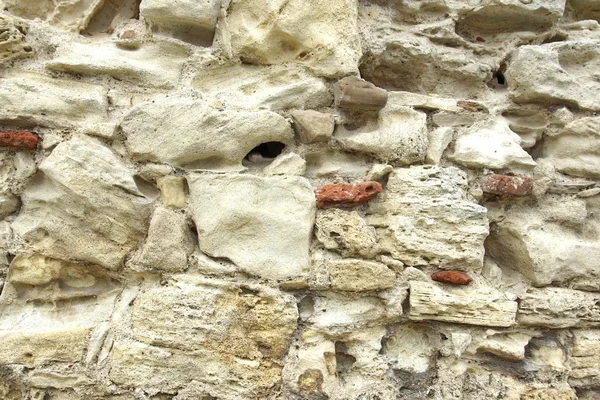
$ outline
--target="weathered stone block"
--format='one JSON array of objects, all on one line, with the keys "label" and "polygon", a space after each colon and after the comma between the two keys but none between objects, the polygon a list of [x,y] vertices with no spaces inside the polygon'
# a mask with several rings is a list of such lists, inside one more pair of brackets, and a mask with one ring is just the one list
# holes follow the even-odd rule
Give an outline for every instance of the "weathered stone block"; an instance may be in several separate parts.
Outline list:
[{"label": "weathered stone block", "polygon": [[356,259],[346,259],[342,260],[332,260],[324,263],[330,277],[331,289],[343,291],[354,291],[356,292],[389,289],[394,285],[395,275],[386,265],[381,263]]},{"label": "weathered stone block", "polygon": [[329,142],[332,136],[335,127],[335,123],[332,115],[311,110],[295,110],[291,112],[291,117],[293,118],[295,130],[301,142],[307,144],[318,142]]},{"label": "weathered stone block", "polygon": [[368,225],[362,217],[356,211],[346,211],[333,208],[322,211],[318,211],[316,219],[316,236],[319,241],[325,248],[338,251],[345,257],[352,256],[360,256],[368,258],[372,258],[377,252],[377,236],[374,228]]},{"label": "weathered stone block", "polygon": [[354,110],[373,111],[378,111],[385,107],[388,100],[388,94],[386,90],[377,87],[373,84],[355,76],[351,76],[342,79],[335,84],[334,88],[335,106]]},{"label": "weathered stone block", "polygon": [[573,333],[573,346],[571,352],[571,370],[569,376],[569,384],[577,388],[586,387],[594,387],[600,385],[600,330],[584,330],[576,329],[572,331]]},{"label": "weathered stone block", "polygon": [[0,15],[0,30],[2,34],[0,37],[0,64],[16,59],[26,58],[34,55],[34,51],[31,45],[27,42],[26,37],[28,30],[27,24],[5,15]]},{"label": "weathered stone block", "polygon": [[157,179],[157,186],[161,192],[161,199],[164,206],[177,209],[185,208],[187,200],[187,196],[185,192],[185,179],[182,177],[168,175]]}]

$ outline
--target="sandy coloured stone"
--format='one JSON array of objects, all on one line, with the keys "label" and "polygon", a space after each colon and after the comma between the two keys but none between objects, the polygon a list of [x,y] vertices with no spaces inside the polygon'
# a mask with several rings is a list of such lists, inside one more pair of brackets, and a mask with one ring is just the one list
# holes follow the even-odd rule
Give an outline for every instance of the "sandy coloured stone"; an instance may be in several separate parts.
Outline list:
[{"label": "sandy coloured stone", "polygon": [[325,208],[330,206],[345,207],[353,207],[365,203],[383,191],[381,184],[374,181],[368,181],[355,184],[336,184],[321,186],[315,192],[317,199],[317,208]]},{"label": "sandy coloured stone", "polygon": [[430,277],[435,281],[455,285],[467,285],[472,282],[472,278],[468,275],[462,272],[458,271],[439,271],[435,273]]},{"label": "sandy coloured stone", "polygon": [[484,192],[493,194],[502,195],[526,196],[532,193],[533,185],[533,178],[525,177],[502,175],[493,174],[486,177],[482,187]]},{"label": "sandy coloured stone", "polygon": [[386,106],[388,98],[387,90],[379,88],[373,84],[357,77],[352,76],[341,79],[334,87],[335,105],[341,108],[345,108],[357,110],[372,111],[378,111]]},{"label": "sandy coloured stone", "polygon": [[7,147],[17,149],[36,149],[39,141],[39,137],[32,132],[22,131],[5,131],[0,133],[0,147]]}]

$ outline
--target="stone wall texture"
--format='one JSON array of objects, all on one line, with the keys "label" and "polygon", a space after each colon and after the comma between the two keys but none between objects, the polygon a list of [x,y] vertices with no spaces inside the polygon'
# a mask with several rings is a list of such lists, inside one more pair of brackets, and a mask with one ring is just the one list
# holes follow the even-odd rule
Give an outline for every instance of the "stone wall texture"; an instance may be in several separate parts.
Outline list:
[{"label": "stone wall texture", "polygon": [[600,400],[600,0],[0,0],[0,400]]}]

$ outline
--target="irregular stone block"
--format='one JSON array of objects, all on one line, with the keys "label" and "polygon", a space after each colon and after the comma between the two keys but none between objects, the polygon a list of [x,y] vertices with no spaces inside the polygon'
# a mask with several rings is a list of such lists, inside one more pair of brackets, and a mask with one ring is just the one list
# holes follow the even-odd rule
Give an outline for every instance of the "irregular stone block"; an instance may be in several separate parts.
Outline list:
[{"label": "irregular stone block", "polygon": [[316,109],[329,106],[333,99],[323,80],[315,77],[302,67],[288,64],[284,66],[277,65],[269,66],[237,65],[203,69],[197,74],[193,81],[193,87],[214,97],[217,101],[226,106],[244,109],[260,109],[281,110],[298,108],[299,109]]},{"label": "irregular stone block", "polygon": [[199,2],[194,0],[145,0],[140,5],[140,15],[146,19],[151,21],[156,26],[160,28],[159,33],[164,29],[173,32],[174,36],[194,44],[202,44],[210,47],[212,42],[219,12],[221,4],[221,0],[217,0],[203,1]]},{"label": "irregular stone block", "polygon": [[49,70],[96,76],[97,75],[108,75],[114,78],[140,85],[159,88],[172,88],[178,83],[184,63],[187,61],[189,55],[186,47],[170,42],[164,42],[146,43],[135,51],[125,50],[118,47],[106,44],[100,45],[85,44],[73,42],[58,48],[56,57],[46,65]]},{"label": "irregular stone block", "polygon": [[334,89],[335,106],[354,110],[373,111],[378,111],[385,107],[388,100],[388,94],[386,90],[377,87],[373,84],[355,76],[351,76],[342,79],[335,84]]},{"label": "irregular stone block", "polygon": [[518,324],[525,325],[553,328],[580,327],[589,327],[600,326],[600,294],[561,288],[548,287],[539,289],[530,287],[525,294],[519,296],[520,301],[517,318]]},{"label": "irregular stone block", "polygon": [[521,138],[515,133],[510,130],[507,122],[500,120],[492,120],[488,125],[482,128],[473,128],[469,129],[460,135],[456,140],[454,144],[454,152],[448,156],[452,161],[468,167],[479,168],[501,169],[508,168],[531,167],[537,165],[527,152],[520,147]]},{"label": "irregular stone block", "polygon": [[181,177],[169,175],[170,176],[163,176],[157,180],[157,186],[161,192],[161,199],[163,204],[167,207],[178,209],[185,208],[187,200],[187,196],[185,192],[185,179]]},{"label": "irregular stone block", "polygon": [[489,175],[485,177],[482,187],[483,192],[499,195],[504,195],[525,196],[532,193],[533,185],[533,179],[528,177],[500,175],[493,174],[495,175]]},{"label": "irregular stone block", "polygon": [[384,162],[397,166],[424,162],[428,146],[427,119],[426,114],[408,107],[399,106],[389,101],[387,106],[379,112],[377,116],[364,116],[358,121],[343,125],[339,125],[335,133],[335,138],[345,149],[369,154]]},{"label": "irregular stone block", "polygon": [[596,179],[600,179],[600,117],[585,117],[574,121],[570,123],[561,131],[554,135],[547,135],[544,142],[544,149],[543,156],[553,164],[558,171],[572,176]]},{"label": "irregular stone block", "polygon": [[211,257],[226,257],[247,273],[271,279],[282,279],[299,275],[309,264],[309,244],[315,216],[315,201],[312,189],[306,179],[298,177],[261,177],[246,175],[227,174],[225,175],[189,175],[188,179],[193,215],[198,231],[200,249]]},{"label": "irregular stone block", "polygon": [[346,333],[355,331],[358,329],[373,325],[377,323],[381,324],[398,317],[398,315],[388,315],[385,302],[380,297],[374,296],[351,297],[346,295],[330,292],[326,292],[319,296],[314,298],[313,312],[303,318],[306,322],[314,324],[314,328],[323,332],[334,333]]},{"label": "irregular stone block", "polygon": [[587,40],[583,39],[578,41],[565,41],[536,46],[520,46],[512,56],[512,61],[504,74],[513,100],[518,103],[563,104],[570,106],[575,106],[587,110],[600,110],[600,101],[596,94],[600,88],[600,84],[593,76],[600,66],[600,53],[597,40]]},{"label": "irregular stone block", "polygon": [[456,168],[447,168],[428,166],[398,169],[390,174],[385,192],[378,198],[370,202],[367,209],[367,222],[378,230],[380,251],[410,266],[421,265],[434,265],[466,271],[482,269],[484,253],[483,243],[488,233],[487,209],[466,199],[468,185],[466,175]]},{"label": "irregular stone block", "polygon": [[568,387],[564,388],[553,388],[531,389],[521,395],[521,400],[582,400],[581,397],[578,397],[578,394],[573,388]]},{"label": "irregular stone block", "polygon": [[4,104],[0,111],[0,123],[31,127],[37,126],[56,127],[72,127],[79,124],[87,124],[103,122],[107,117],[108,104],[107,97],[107,89],[100,86],[68,80],[55,79],[39,74],[24,72],[12,72],[6,74],[4,79],[0,79],[0,103]]},{"label": "irregular stone block", "polygon": [[341,177],[357,179],[363,179],[371,167],[365,158],[357,155],[328,148],[320,150],[309,152],[305,155],[307,163],[307,176],[314,178],[322,178],[326,177],[330,178],[337,177]]},{"label": "irregular stone block", "polygon": [[587,330],[573,329],[573,346],[571,350],[570,365],[571,367],[568,381],[571,386],[579,388],[586,387],[597,387],[600,383],[600,330]]},{"label": "irregular stone block", "polygon": [[295,153],[290,153],[286,154],[283,154],[274,159],[264,170],[265,174],[270,176],[275,175],[288,175],[301,176],[305,174],[306,170],[306,161],[299,155]]},{"label": "irregular stone block", "polygon": [[482,352],[489,353],[499,358],[511,361],[520,361],[525,359],[525,347],[529,344],[532,337],[540,334],[533,331],[499,331],[488,329],[484,331],[477,330],[472,332],[473,336],[471,340],[471,344],[467,347],[466,352],[470,354],[474,355],[478,352]]},{"label": "irregular stone block", "polygon": [[59,0],[55,1],[49,0],[5,0],[5,6],[8,12],[17,16],[29,19],[34,19],[38,18],[62,29],[73,32],[79,32],[84,30],[93,13],[101,4],[101,0]]},{"label": "irregular stone block", "polygon": [[316,220],[316,236],[319,241],[326,249],[339,251],[344,257],[360,256],[371,258],[377,253],[377,236],[374,228],[369,226],[361,216],[356,211],[346,211],[335,208],[317,212]]},{"label": "irregular stone block", "polygon": [[48,256],[66,260],[81,260],[113,269],[119,268],[125,255],[134,248],[145,237],[151,202],[159,195],[134,178],[134,171],[107,147],[97,140],[82,136],[77,136],[69,141],[61,142],[39,166],[40,171],[28,185],[22,196],[23,208],[12,226],[15,232],[37,251]]},{"label": "irregular stone block", "polygon": [[[502,220],[495,221],[490,228],[490,235],[485,243],[487,252],[499,264],[516,270],[532,281],[535,286],[544,286],[552,283],[568,285],[573,288],[587,290],[600,290],[600,268],[597,261],[600,257],[600,245],[595,235],[585,236],[582,232],[594,232],[598,223],[593,210],[595,206],[586,204],[586,200],[556,196],[547,196],[536,201],[535,206],[527,205],[515,205],[504,212]],[[486,204],[492,211],[496,205]]]},{"label": "irregular stone block", "polygon": [[0,131],[0,147],[7,147],[15,149],[23,149],[27,150],[36,149],[39,141],[39,137],[32,132],[24,131]]},{"label": "irregular stone block", "polygon": [[332,77],[348,75],[356,72],[361,53],[357,22],[357,6],[352,0],[334,0],[325,4],[318,0],[242,0],[231,5],[226,22],[234,55],[239,57],[244,63],[261,64],[277,64],[291,62],[300,62],[322,76]]},{"label": "irregular stone block", "polygon": [[26,35],[28,32],[28,25],[6,15],[0,15],[0,31],[2,34],[0,37],[0,64],[16,59],[26,58],[34,55],[34,51],[31,45],[26,40]]},{"label": "irregular stone block", "polygon": [[569,0],[570,6],[574,7],[577,17],[581,20],[585,20],[594,19],[600,22],[600,7],[598,7],[598,2],[595,0]]},{"label": "irregular stone block", "polygon": [[11,193],[0,193],[0,217],[4,218],[3,217],[17,211],[20,203],[19,198],[15,196]]},{"label": "irregular stone block", "polygon": [[394,285],[395,275],[386,265],[381,263],[356,259],[346,259],[342,260],[332,260],[324,263],[329,273],[331,289],[335,290],[360,292],[364,291],[381,290],[390,288]]},{"label": "irregular stone block", "polygon": [[173,272],[186,270],[188,263],[188,256],[192,254],[194,247],[192,235],[190,229],[188,228],[185,215],[161,207],[155,210],[151,220],[146,241],[139,255],[133,259],[132,263],[135,267],[143,270]]},{"label": "irregular stone block", "polygon": [[301,142],[307,144],[319,142],[329,142],[332,136],[335,127],[335,123],[332,115],[311,110],[295,110],[291,112],[291,117],[293,118],[295,130]]},{"label": "irregular stone block", "polygon": [[431,275],[432,280],[439,282],[444,283],[455,285],[467,285],[472,282],[473,279],[468,275],[462,272],[458,271],[439,271]]},{"label": "irregular stone block", "polygon": [[440,127],[429,132],[428,139],[429,143],[425,160],[428,164],[439,165],[443,155],[443,154],[446,149],[451,142],[453,137],[453,129],[448,127]]},{"label": "irregular stone block", "polygon": [[294,139],[290,124],[281,116],[271,111],[221,111],[210,106],[200,98],[196,91],[183,94],[158,96],[133,108],[123,119],[121,127],[126,139],[126,145],[133,158],[139,161],[154,161],[168,163],[177,167],[191,169],[243,169],[241,162],[250,151],[262,143],[275,142],[289,143]]},{"label": "irregular stone block", "polygon": [[436,284],[417,281],[410,281],[410,307],[409,320],[432,320],[486,326],[508,327],[514,324],[517,310],[517,302],[509,298],[506,294],[489,287],[480,287],[476,288],[471,286],[459,287],[442,287]]},{"label": "irregular stone block", "polygon": [[383,191],[381,184],[374,181],[368,181],[354,184],[332,184],[319,187],[315,192],[317,199],[317,208],[338,207],[354,207],[365,203]]},{"label": "irregular stone block", "polygon": [[430,329],[419,324],[410,322],[399,325],[394,334],[385,340],[381,352],[387,356],[391,361],[394,368],[415,374],[426,373],[429,369],[432,361],[432,357],[435,353],[437,349],[436,343],[437,337],[437,333]]}]

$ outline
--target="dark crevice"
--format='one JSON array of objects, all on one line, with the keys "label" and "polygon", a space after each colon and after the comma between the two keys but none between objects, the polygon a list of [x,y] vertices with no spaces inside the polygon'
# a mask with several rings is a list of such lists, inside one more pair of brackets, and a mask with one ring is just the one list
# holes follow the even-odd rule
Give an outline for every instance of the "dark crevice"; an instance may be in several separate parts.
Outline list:
[{"label": "dark crevice", "polygon": [[254,148],[245,156],[244,161],[252,163],[258,163],[262,161],[271,161],[282,153],[285,148],[285,144],[280,142],[266,142],[262,143]]}]

